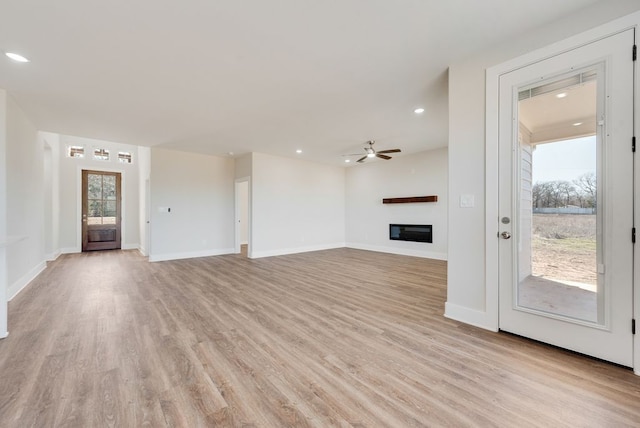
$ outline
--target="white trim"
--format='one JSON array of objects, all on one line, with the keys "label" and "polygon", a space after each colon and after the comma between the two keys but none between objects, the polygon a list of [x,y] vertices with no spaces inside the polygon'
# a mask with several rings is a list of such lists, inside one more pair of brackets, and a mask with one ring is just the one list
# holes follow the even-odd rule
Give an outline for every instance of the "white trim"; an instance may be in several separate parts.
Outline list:
[{"label": "white trim", "polygon": [[176,253],[163,254],[159,255],[149,255],[149,262],[154,262],[175,260],[184,259],[215,256],[223,255],[234,254],[234,248],[227,248],[225,249],[215,249],[209,250],[195,251]]},{"label": "white trim", "polygon": [[451,302],[445,302],[445,311],[444,316],[447,318],[469,324],[477,327],[495,332],[499,331],[498,330],[497,326],[494,326],[493,319],[488,312],[476,310],[450,303]]},{"label": "white trim", "polygon": [[276,250],[253,252],[249,258],[255,259],[259,258],[286,255],[309,252],[326,250],[340,248],[344,248],[346,243],[335,243],[333,244],[329,244],[313,246],[280,249]]},{"label": "white trim", "polygon": [[77,247],[64,247],[66,248],[61,248],[60,251],[61,254],[72,254],[81,253],[81,248]]},{"label": "white trim", "polygon": [[6,251],[6,248],[2,245],[0,245],[0,338],[5,338],[8,334],[8,310],[7,287]]},{"label": "white trim", "polygon": [[79,220],[76,229],[77,233],[76,246],[81,250],[76,252],[81,252],[82,246],[82,194],[82,170],[102,172],[119,173],[121,177],[121,191],[120,195],[121,199],[120,212],[121,219],[120,224],[120,231],[121,249],[124,249],[122,242],[125,242],[126,217],[124,214],[126,211],[126,199],[125,170],[112,168],[103,168],[102,166],[95,168],[91,166],[84,166],[78,165],[77,174],[77,194],[76,201],[78,217],[76,218]]},{"label": "white trim", "polygon": [[[486,89],[485,120],[485,283],[486,300],[484,317],[475,316],[472,310],[465,308],[448,308],[446,316],[475,325],[479,318],[487,318],[487,324],[499,329],[498,258],[498,242],[496,237],[499,218],[498,195],[498,145],[499,81],[501,75],[549,58],[553,57],[630,29],[634,29],[640,24],[640,11],[628,15],[542,48],[517,57],[487,69],[485,85]],[[640,341],[634,335],[634,366],[636,374],[640,374]],[[636,300],[634,318],[640,318],[640,282],[634,280],[634,293]],[[636,103],[639,96],[636,92]],[[638,121],[637,116],[634,121]]]},{"label": "white trim", "polygon": [[409,256],[432,259],[447,261],[448,253],[435,252],[421,250],[407,249],[392,247],[354,243],[348,242],[345,246],[349,248],[379,252],[386,253]]},{"label": "white trim", "polygon": [[57,260],[58,257],[62,254],[61,250],[56,250],[55,252],[45,255],[45,257],[46,261],[51,262]]},{"label": "white trim", "polygon": [[[145,178],[144,182],[145,202],[145,211],[142,215],[144,216],[144,223],[142,227],[144,230],[145,237],[144,242],[140,241],[140,248],[139,250],[146,258],[149,254],[149,250],[151,247],[151,183],[150,178]],[[139,232],[139,237],[142,230],[142,228]]]},{"label": "white trim", "polygon": [[45,261],[42,261],[10,286],[8,287],[7,292],[7,301],[11,301],[15,297],[32,281],[42,272],[46,269],[47,266]]},{"label": "white trim", "polygon": [[139,250],[140,246],[139,244],[121,244],[121,249],[124,250]]},{"label": "white trim", "polygon": [[[234,239],[235,253],[237,254],[241,253],[241,245],[245,244],[248,245],[248,257],[251,258],[251,245],[249,244],[251,240],[251,187],[251,176],[247,176],[236,179],[234,185],[234,200],[235,204],[234,211]],[[247,242],[240,242],[240,229],[239,224],[241,219],[240,218],[239,200],[238,196],[239,192],[239,183],[247,182],[248,189],[247,190],[248,203],[247,208],[248,212],[247,229]]]},{"label": "white trim", "polygon": [[[497,331],[499,327],[499,311],[498,278],[499,271],[498,260],[498,250],[497,227],[499,219],[498,194],[498,141],[499,75],[493,77],[491,69],[486,71],[486,107],[485,168],[485,309],[485,316],[492,330]],[[495,112],[488,107],[496,108]]]}]

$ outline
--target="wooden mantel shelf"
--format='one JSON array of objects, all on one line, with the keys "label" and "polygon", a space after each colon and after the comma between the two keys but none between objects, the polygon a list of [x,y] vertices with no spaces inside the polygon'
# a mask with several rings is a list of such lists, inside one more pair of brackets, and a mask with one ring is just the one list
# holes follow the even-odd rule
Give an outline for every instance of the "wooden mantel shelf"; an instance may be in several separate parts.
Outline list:
[{"label": "wooden mantel shelf", "polygon": [[423,196],[411,197],[391,198],[387,198],[383,199],[383,204],[411,203],[438,202],[438,196],[434,195],[432,196]]}]

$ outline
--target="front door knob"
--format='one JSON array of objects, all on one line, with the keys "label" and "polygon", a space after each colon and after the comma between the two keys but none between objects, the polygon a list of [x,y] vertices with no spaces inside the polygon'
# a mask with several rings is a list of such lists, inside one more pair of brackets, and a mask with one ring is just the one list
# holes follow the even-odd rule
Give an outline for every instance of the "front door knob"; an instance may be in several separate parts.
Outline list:
[{"label": "front door knob", "polygon": [[504,239],[510,239],[511,235],[509,232],[505,231],[504,231],[499,235]]}]

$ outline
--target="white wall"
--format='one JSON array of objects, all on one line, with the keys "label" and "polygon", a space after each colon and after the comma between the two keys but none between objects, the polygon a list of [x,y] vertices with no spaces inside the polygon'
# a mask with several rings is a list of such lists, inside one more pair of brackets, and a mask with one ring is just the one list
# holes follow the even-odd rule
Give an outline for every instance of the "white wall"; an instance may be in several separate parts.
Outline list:
[{"label": "white wall", "polygon": [[44,177],[43,177],[45,189],[44,206],[44,228],[45,256],[47,260],[55,260],[60,253],[59,229],[60,221],[60,204],[59,181],[60,176],[59,169],[60,160],[59,145],[59,134],[40,132],[38,134],[39,144],[44,147]]},{"label": "white wall", "polygon": [[239,157],[235,159],[235,171],[234,175],[236,179],[240,179],[252,176],[253,160],[253,155],[254,154],[250,153],[243,156]]},{"label": "white wall", "polygon": [[5,90],[0,89],[0,338],[6,337],[8,333],[7,324],[7,280],[6,261],[7,227],[6,205],[7,201],[6,196],[6,184],[7,180],[6,167],[6,136],[7,132],[6,127],[6,101],[7,95]]},{"label": "white wall", "polygon": [[139,235],[140,251],[143,256],[148,256],[149,246],[150,211],[150,159],[151,153],[149,147],[138,147],[138,161],[139,183]]},{"label": "white wall", "polygon": [[242,195],[235,195],[241,199],[236,201],[236,228],[239,228],[236,232],[236,253],[240,253],[240,244],[248,244],[247,257],[252,258],[251,227],[251,213],[252,209],[251,205],[252,183],[251,177],[253,172],[253,153],[249,153],[235,159],[235,170],[236,188],[242,190]]},{"label": "white wall", "polygon": [[6,225],[8,235],[23,236],[23,239],[7,248],[7,266],[8,298],[10,299],[16,294],[46,267],[44,251],[44,198],[45,194],[44,179],[44,147],[39,143],[37,130],[32,124],[12,98],[8,96],[6,102],[7,131],[6,136]]},{"label": "white wall", "polygon": [[[393,161],[377,161],[349,167],[346,172],[346,239],[348,247],[447,260],[447,149],[443,148],[405,156],[394,157]],[[429,224],[433,226],[433,243],[394,241],[389,239],[389,227],[390,223],[407,224]],[[438,203],[382,204],[382,198],[421,196],[438,195]]]},{"label": "white wall", "polygon": [[344,247],[345,233],[345,172],[343,168],[300,160],[255,153],[253,157],[251,188],[251,242],[253,258],[340,247]]},{"label": "white wall", "polygon": [[[487,233],[485,218],[485,103],[485,77],[486,69],[515,57],[550,44],[636,10],[640,7],[637,1],[620,0],[615,2],[600,2],[573,15],[517,39],[509,40],[503,45],[481,52],[476,56],[451,65],[449,72],[449,222],[448,292],[445,313],[449,317],[494,330],[498,328],[496,284],[485,284],[485,262],[487,255],[485,248],[485,239],[494,239]],[[475,206],[470,208],[460,207],[461,195],[474,195]],[[489,153],[488,158],[498,155]]]},{"label": "white wall", "polygon": [[[7,136],[7,94],[5,90],[0,88],[0,241],[7,237],[7,232],[6,228],[7,224],[6,212],[7,206],[6,194],[7,188],[6,152],[7,146],[6,140]],[[5,270],[0,271],[0,275],[5,273]]]},{"label": "white wall", "polygon": [[239,212],[239,220],[240,244],[248,244],[248,232],[249,210],[249,181],[237,183],[237,195],[238,199],[237,204]]},{"label": "white wall", "polygon": [[[149,261],[155,261],[234,253],[234,159],[152,148],[151,153],[151,220]],[[170,208],[170,212],[160,212],[159,208]]]},{"label": "white wall", "polygon": [[[122,173],[122,245],[122,249],[138,249],[140,245],[139,196],[140,187],[138,165],[139,159],[137,146],[64,135],[60,135],[59,139],[60,197],[60,246],[63,253],[81,252],[81,173],[82,169],[91,170],[118,172]],[[85,146],[85,158],[69,158],[67,148],[71,145]],[[110,157],[109,161],[94,160],[92,154],[94,148],[104,148],[110,150]],[[131,164],[119,163],[117,157],[118,151],[128,152],[132,153],[133,160]]]}]

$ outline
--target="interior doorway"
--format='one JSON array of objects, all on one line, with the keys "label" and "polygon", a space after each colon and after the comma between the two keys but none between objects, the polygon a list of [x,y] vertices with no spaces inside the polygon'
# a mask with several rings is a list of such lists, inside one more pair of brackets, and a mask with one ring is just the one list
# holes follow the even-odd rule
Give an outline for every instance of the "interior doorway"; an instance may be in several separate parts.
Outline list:
[{"label": "interior doorway", "polygon": [[235,212],[235,253],[240,254],[251,258],[250,245],[250,181],[248,177],[246,178],[238,179],[235,183],[235,199],[236,203]]},{"label": "interior doorway", "polygon": [[121,249],[121,174],[113,172],[82,170],[82,251]]}]

